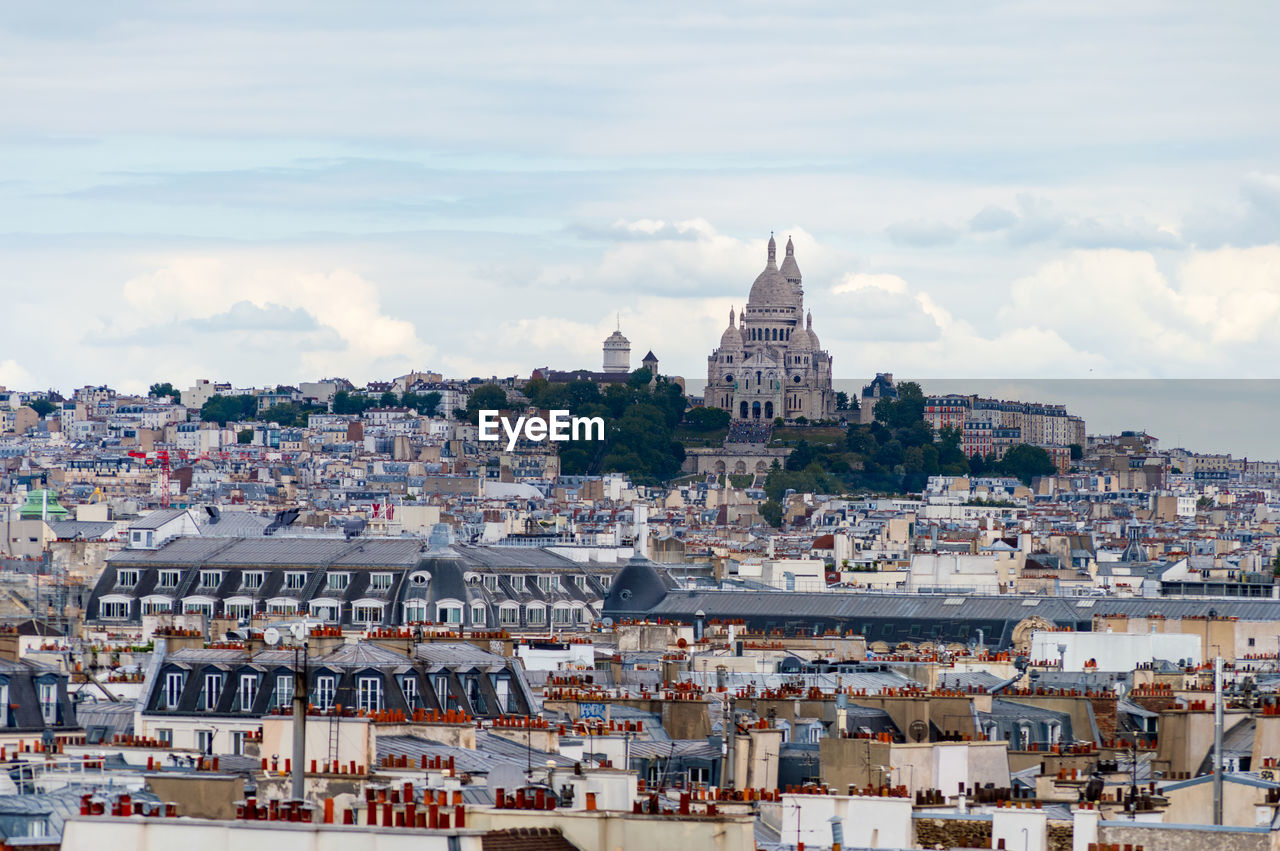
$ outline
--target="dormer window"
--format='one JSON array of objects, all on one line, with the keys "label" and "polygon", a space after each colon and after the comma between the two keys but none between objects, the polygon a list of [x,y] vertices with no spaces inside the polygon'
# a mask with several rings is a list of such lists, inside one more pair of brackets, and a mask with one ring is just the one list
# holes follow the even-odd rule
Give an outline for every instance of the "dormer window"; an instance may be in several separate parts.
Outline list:
[{"label": "dormer window", "polygon": [[264,580],[264,573],[260,571],[250,571],[242,574],[242,588],[251,591],[261,588]]},{"label": "dormer window", "polygon": [[129,569],[127,570],[119,570],[117,573],[117,586],[127,588],[137,585],[139,578],[139,571],[135,569]]},{"label": "dormer window", "polygon": [[288,572],[285,576],[285,588],[289,590],[302,590],[306,585],[307,574],[303,572]]},{"label": "dormer window", "polygon": [[373,573],[370,578],[370,589],[376,591],[386,591],[390,589],[392,585],[392,574],[388,573]]},{"label": "dormer window", "polygon": [[222,572],[214,570],[205,570],[200,572],[200,587],[206,589],[216,588],[221,583],[222,577]]},{"label": "dormer window", "polygon": [[327,589],[331,591],[343,591],[348,587],[350,579],[350,574],[346,573],[330,573],[327,577]]},{"label": "dormer window", "polygon": [[179,571],[173,570],[161,570],[158,574],[157,586],[160,588],[175,588],[178,584],[180,577]]}]

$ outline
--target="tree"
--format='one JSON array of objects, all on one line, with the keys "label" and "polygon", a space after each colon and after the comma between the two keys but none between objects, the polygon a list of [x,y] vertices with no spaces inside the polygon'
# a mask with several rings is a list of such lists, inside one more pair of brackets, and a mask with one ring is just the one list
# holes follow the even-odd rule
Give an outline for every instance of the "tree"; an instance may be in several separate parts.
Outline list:
[{"label": "tree", "polygon": [[731,419],[729,412],[719,408],[695,407],[688,410],[685,416],[685,421],[691,430],[701,432],[717,431],[728,427]]},{"label": "tree", "polygon": [[782,524],[783,510],[782,505],[777,501],[773,499],[769,499],[760,505],[760,513],[763,519],[771,526],[775,528],[780,528]]},{"label": "tree", "polygon": [[469,396],[465,413],[465,418],[473,424],[478,424],[479,410],[506,410],[510,407],[505,391],[495,384],[489,383],[477,387]]},{"label": "tree", "polygon": [[305,424],[308,416],[296,405],[289,402],[272,406],[259,415],[257,419],[267,422],[272,422],[286,428],[290,428]]},{"label": "tree", "polygon": [[1074,461],[1083,459],[1083,449],[1080,444],[1073,443],[1069,445],[1070,455],[1070,459]]},{"label": "tree", "polygon": [[202,406],[200,414],[201,420],[216,422],[221,426],[225,426],[228,421],[252,419],[256,413],[257,407],[256,397],[246,394],[234,396],[221,395],[212,397]]},{"label": "tree", "polygon": [[254,431],[251,427],[246,429],[243,429],[237,432],[237,444],[249,444],[253,441]]},{"label": "tree", "polygon": [[1033,478],[1039,476],[1052,475],[1057,469],[1051,457],[1043,448],[1026,444],[1022,444],[1009,448],[998,464],[998,469],[1005,475],[1016,477],[1025,485],[1030,485]]},{"label": "tree", "polygon": [[389,408],[397,406],[399,402],[399,399],[394,392],[388,390],[381,394],[379,401],[379,406],[383,408]]},{"label": "tree", "polygon": [[37,414],[39,417],[44,418],[50,415],[55,409],[54,404],[47,399],[39,398],[31,401],[29,405]]},{"label": "tree", "polygon": [[181,399],[181,394],[169,381],[162,383],[154,383],[150,386],[148,394],[151,397],[156,398],[168,396],[176,403],[180,403]]},{"label": "tree", "polygon": [[845,411],[849,410],[849,398],[848,394],[842,391],[837,391],[835,395],[836,397],[836,411]]}]

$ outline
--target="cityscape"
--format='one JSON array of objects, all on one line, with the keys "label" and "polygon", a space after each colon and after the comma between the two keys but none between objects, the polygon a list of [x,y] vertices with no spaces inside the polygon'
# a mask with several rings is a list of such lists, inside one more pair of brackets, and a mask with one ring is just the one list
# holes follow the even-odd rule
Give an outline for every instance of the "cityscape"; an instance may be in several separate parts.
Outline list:
[{"label": "cityscape", "polygon": [[975,849],[1014,851],[1279,851],[1280,833],[1280,350],[1280,111],[1267,108],[1279,77],[1274,4],[798,4],[425,6],[405,3],[72,4],[1,10],[0,306],[0,851],[181,848],[185,851],[515,851]]}]

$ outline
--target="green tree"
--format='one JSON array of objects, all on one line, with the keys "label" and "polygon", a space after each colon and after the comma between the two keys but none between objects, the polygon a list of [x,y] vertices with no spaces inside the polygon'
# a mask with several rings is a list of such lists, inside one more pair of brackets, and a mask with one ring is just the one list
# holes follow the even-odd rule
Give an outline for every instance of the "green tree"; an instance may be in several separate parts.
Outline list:
[{"label": "green tree", "polygon": [[728,428],[731,418],[729,412],[719,408],[695,407],[688,410],[685,416],[685,420],[691,430],[701,432],[715,431]]},{"label": "green tree", "polygon": [[251,427],[246,429],[243,429],[237,432],[237,444],[249,444],[253,441],[254,431]]},{"label": "green tree", "polygon": [[760,513],[763,519],[771,526],[775,528],[780,528],[782,524],[783,508],[781,504],[772,498],[762,503],[760,507]]},{"label": "green tree", "polygon": [[162,383],[154,383],[150,386],[148,394],[150,397],[157,398],[166,396],[171,397],[175,403],[180,403],[181,399],[181,394],[169,381]]},{"label": "green tree", "polygon": [[477,387],[469,396],[465,413],[465,419],[473,424],[478,424],[480,410],[508,410],[510,406],[505,391],[496,384],[488,383]]},{"label": "green tree", "polygon": [[1073,443],[1069,445],[1070,459],[1074,461],[1083,459],[1083,447],[1079,444]]},{"label": "green tree", "polygon": [[47,399],[43,398],[38,398],[31,401],[28,405],[42,418],[48,417],[55,409],[55,405]]},{"label": "green tree", "polygon": [[259,414],[257,419],[266,422],[272,422],[286,428],[290,428],[306,424],[307,416],[298,405],[290,403],[275,404]]},{"label": "green tree", "polygon": [[221,426],[225,426],[228,421],[237,420],[245,420],[254,418],[257,410],[257,400],[254,396],[247,394],[232,396],[221,395],[210,398],[201,408],[200,416],[202,421],[216,422]]},{"label": "green tree", "polygon": [[845,411],[849,410],[849,397],[847,393],[842,391],[836,391],[836,411]]},{"label": "green tree", "polygon": [[389,408],[398,406],[400,400],[394,392],[388,390],[381,394],[379,401],[379,407],[385,408]]},{"label": "green tree", "polygon": [[1002,474],[1018,478],[1025,485],[1030,485],[1033,478],[1040,476],[1051,475],[1056,472],[1056,466],[1049,455],[1043,448],[1026,444],[1020,444],[1009,449],[997,465]]}]

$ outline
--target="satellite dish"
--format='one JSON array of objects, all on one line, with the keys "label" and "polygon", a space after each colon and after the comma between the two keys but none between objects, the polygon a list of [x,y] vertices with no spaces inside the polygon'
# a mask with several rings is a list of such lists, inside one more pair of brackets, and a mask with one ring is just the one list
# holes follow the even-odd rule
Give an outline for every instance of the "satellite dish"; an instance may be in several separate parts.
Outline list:
[{"label": "satellite dish", "polygon": [[601,622],[602,626],[606,627],[612,627],[614,624],[613,618],[605,616]]},{"label": "satellite dish", "polygon": [[274,627],[269,627],[263,631],[263,639],[266,644],[273,647],[279,644],[282,637],[280,631]]},{"label": "satellite dish", "polygon": [[928,726],[924,721],[917,719],[910,724],[909,731],[912,738],[917,743],[926,741],[928,737]]},{"label": "satellite dish", "polygon": [[306,628],[304,623],[295,623],[288,628],[295,641],[303,641],[306,635]]}]

